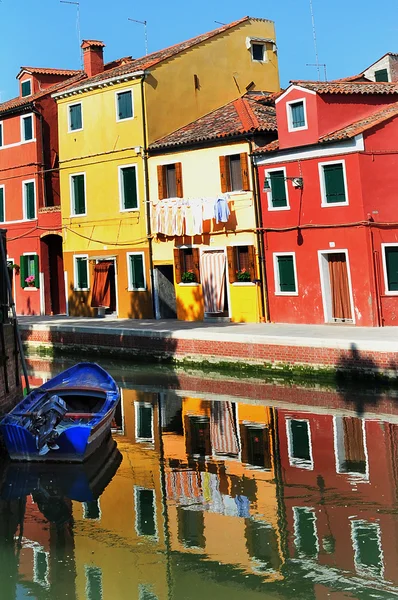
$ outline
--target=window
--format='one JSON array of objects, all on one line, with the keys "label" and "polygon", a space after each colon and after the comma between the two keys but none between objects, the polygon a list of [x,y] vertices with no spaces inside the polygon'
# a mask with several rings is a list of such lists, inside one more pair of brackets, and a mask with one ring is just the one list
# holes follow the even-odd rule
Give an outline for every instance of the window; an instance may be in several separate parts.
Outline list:
[{"label": "window", "polygon": [[252,43],[251,47],[252,51],[252,59],[256,61],[264,61],[264,58],[265,48],[264,44],[258,43]]},{"label": "window", "polygon": [[309,421],[298,419],[287,419],[286,423],[288,440],[289,465],[307,469],[313,469],[310,429]]},{"label": "window", "polygon": [[182,248],[180,249],[174,249],[174,256],[175,278],[177,284],[184,283],[183,278],[184,280],[183,273],[192,272],[194,280],[192,283],[200,283],[200,272],[199,268],[200,260],[199,248]]},{"label": "window", "polygon": [[271,457],[269,439],[269,429],[253,423],[254,424],[241,424],[240,427],[242,462],[253,466],[268,470],[271,469]]},{"label": "window", "polygon": [[375,76],[375,81],[378,82],[387,82],[389,81],[388,70],[386,69],[379,69],[381,70],[376,70],[374,74]]},{"label": "window", "polygon": [[137,175],[137,170],[136,165],[119,167],[119,176],[121,211],[130,210],[136,210],[138,207],[138,198]]},{"label": "window", "polygon": [[[25,254],[20,257],[20,284],[22,288],[32,287],[39,288],[39,258],[37,254]],[[25,280],[28,278],[33,278],[30,283]]]},{"label": "window", "polygon": [[182,176],[182,163],[173,163],[175,164],[163,165],[158,165],[157,169],[158,177],[158,185],[159,201],[166,198],[183,197]]},{"label": "window", "polygon": [[321,187],[322,206],[341,204],[348,204],[348,197],[346,191],[346,185],[345,162],[335,162],[331,163],[319,163]]},{"label": "window", "polygon": [[268,522],[257,521],[253,519],[246,519],[245,524],[245,530],[246,546],[250,557],[254,560],[257,567],[263,571],[278,571],[281,566],[281,560],[279,548],[278,536],[275,529]]},{"label": "window", "polygon": [[153,587],[147,584],[139,584],[138,589],[138,600],[158,600],[158,598],[154,592],[153,594],[152,588]]},{"label": "window", "polygon": [[78,104],[69,105],[68,109],[69,117],[69,124],[68,122],[69,131],[77,131],[83,129],[82,114],[82,103],[76,103]]},{"label": "window", "polygon": [[142,442],[143,441],[147,441],[154,442],[153,425],[153,406],[148,403],[135,403],[135,433],[136,441]]},{"label": "window", "polygon": [[21,139],[24,143],[24,141],[29,141],[33,140],[33,118],[32,114],[27,116],[21,117]]},{"label": "window", "polygon": [[3,140],[3,124],[4,123],[0,122],[0,147],[2,147],[4,143]]},{"label": "window", "polygon": [[5,221],[5,187],[4,185],[0,185],[0,223],[6,222]]},{"label": "window", "polygon": [[382,243],[383,271],[384,269],[385,286],[386,294],[393,295],[398,295],[398,244],[386,245]]},{"label": "window", "polygon": [[156,521],[155,491],[152,489],[137,488],[136,486],[135,491],[135,522],[137,534],[140,536],[148,536],[153,537],[157,536]]},{"label": "window", "polygon": [[268,210],[290,209],[287,192],[286,179],[286,173],[285,169],[281,169],[277,170],[266,171],[266,181],[269,191],[267,192],[268,202]]},{"label": "window", "polygon": [[49,563],[49,558],[48,553],[44,551],[43,547],[34,547],[33,551],[34,571],[33,581],[41,585],[46,587],[48,585]]},{"label": "window", "polygon": [[32,94],[31,85],[31,80],[30,79],[23,81],[21,84],[21,96],[24,97],[30,96]]},{"label": "window", "polygon": [[133,107],[132,90],[127,90],[125,91],[116,93],[116,103],[117,117],[117,121],[129,119],[133,118]]},{"label": "window", "polygon": [[306,106],[306,100],[304,99],[294,101],[286,103],[287,116],[288,122],[288,131],[295,131],[307,129]]},{"label": "window", "polygon": [[383,550],[382,552],[380,524],[373,522],[369,522],[362,520],[353,520],[351,523],[351,532],[354,549],[354,561],[356,570],[359,575],[369,577],[382,577],[384,572]]},{"label": "window", "polygon": [[318,555],[319,549],[319,544],[317,535],[315,511],[311,508],[303,507],[293,507],[294,525],[294,543],[296,548],[297,556],[301,558],[302,557],[314,558]]},{"label": "window", "polygon": [[224,193],[234,191],[246,191],[250,189],[247,152],[233,155],[219,157],[220,167],[221,191]]},{"label": "window", "polygon": [[91,566],[85,565],[86,587],[85,591],[87,600],[102,600],[103,596],[102,573],[101,568],[95,566]]},{"label": "window", "polygon": [[204,521],[204,513],[200,510],[194,510],[183,507],[177,507],[178,523],[178,540],[187,548],[205,548]]},{"label": "window", "polygon": [[295,259],[295,253],[282,253],[280,254],[274,254],[274,266],[275,288],[275,295],[297,295],[298,293],[297,279]]},{"label": "window", "polygon": [[83,503],[83,518],[85,519],[96,520],[100,520],[101,516],[101,511],[99,501],[99,499],[95,499],[97,500],[93,500],[86,502]]},{"label": "window", "polygon": [[229,282],[233,283],[238,281],[243,282],[252,282],[255,277],[255,250],[254,246],[232,246],[227,248],[227,256],[228,266]]},{"label": "window", "polygon": [[141,290],[145,290],[146,288],[145,270],[144,253],[140,252],[136,253],[127,253],[128,269],[128,291]]},{"label": "window", "polygon": [[71,212],[72,216],[85,215],[86,213],[86,203],[85,180],[85,176],[84,172],[79,174],[75,174],[70,176],[71,197]]},{"label": "window", "polygon": [[74,256],[74,289],[77,291],[88,291],[89,287],[88,256],[86,255],[81,255],[77,256]]},{"label": "window", "polygon": [[362,478],[366,477],[368,471],[366,445],[365,424],[364,420],[356,417],[344,417],[336,416],[334,419],[334,435],[335,451],[337,472],[351,475]]},{"label": "window", "polygon": [[32,220],[36,218],[36,210],[35,187],[35,181],[27,181],[23,183],[23,211],[24,219],[28,220]]}]

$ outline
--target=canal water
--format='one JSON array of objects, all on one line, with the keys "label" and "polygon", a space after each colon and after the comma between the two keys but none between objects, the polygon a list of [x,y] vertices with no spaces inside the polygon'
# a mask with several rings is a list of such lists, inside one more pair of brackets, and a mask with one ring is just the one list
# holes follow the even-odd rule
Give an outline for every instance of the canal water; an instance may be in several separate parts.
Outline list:
[{"label": "canal water", "polygon": [[[398,407],[394,394],[351,391],[219,376],[194,372],[111,366],[110,370],[121,386],[122,400],[114,425],[113,439],[93,459],[81,466],[44,466],[1,463],[0,514],[0,600],[201,600],[324,599],[329,598],[388,599],[398,597],[398,454]],[[66,365],[32,362],[32,385],[39,385]]]}]

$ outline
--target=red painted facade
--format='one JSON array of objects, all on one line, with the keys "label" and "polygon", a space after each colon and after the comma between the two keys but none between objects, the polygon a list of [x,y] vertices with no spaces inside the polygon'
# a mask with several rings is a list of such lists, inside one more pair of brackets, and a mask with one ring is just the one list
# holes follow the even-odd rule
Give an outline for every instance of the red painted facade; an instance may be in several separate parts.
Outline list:
[{"label": "red painted facade", "polygon": [[[398,186],[398,158],[396,141],[398,133],[398,117],[393,117],[355,136],[320,144],[319,138],[331,132],[335,132],[386,107],[398,99],[394,94],[322,94],[294,86],[278,99],[276,105],[279,142],[279,150],[263,152],[256,158],[259,176],[270,320],[274,322],[309,323],[341,322],[334,314],[329,267],[332,254],[345,255],[350,303],[350,317],[342,321],[362,326],[398,325],[398,296],[387,289],[383,244],[396,244],[398,240],[398,208],[396,200],[396,190]],[[322,165],[342,163],[345,174],[347,203],[325,205],[322,190]],[[263,184],[268,172],[274,169],[285,169],[288,208],[279,209],[271,206],[271,191],[263,191]],[[296,293],[280,294],[276,263],[278,253],[294,253],[296,269]],[[289,103],[304,100],[308,127],[289,131],[288,120]],[[294,177],[302,177],[303,189],[293,186]]]},{"label": "red painted facade", "polygon": [[[14,297],[18,314],[57,314],[66,312],[62,252],[62,240],[58,162],[58,137],[57,106],[51,95],[63,81],[69,81],[74,72],[67,74],[45,74],[21,70],[20,77],[20,97],[0,105],[0,121],[2,125],[2,143],[0,147],[0,185],[3,189],[4,207],[4,226],[7,230],[7,246],[9,262],[15,266],[11,270]],[[38,285],[23,287],[21,265],[24,255],[38,256],[38,272],[35,281]],[[28,214],[23,190],[25,182],[32,182],[34,186],[34,214]],[[32,120],[32,139],[24,140],[23,119],[30,115]],[[31,81],[31,94],[22,98],[22,82]]]}]

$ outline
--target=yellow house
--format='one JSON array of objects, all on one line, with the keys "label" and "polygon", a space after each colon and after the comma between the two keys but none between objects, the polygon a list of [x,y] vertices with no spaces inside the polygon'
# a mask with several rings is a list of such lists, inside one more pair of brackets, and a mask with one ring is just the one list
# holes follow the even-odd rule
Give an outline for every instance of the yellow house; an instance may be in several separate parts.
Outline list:
[{"label": "yellow house", "polygon": [[[69,315],[93,315],[97,309],[122,317],[143,318],[153,316],[152,290],[153,286],[152,253],[149,214],[149,179],[147,165],[147,147],[153,142],[251,90],[279,91],[279,80],[274,25],[272,21],[246,17],[187,41],[136,60],[128,57],[104,64],[102,41],[85,40],[82,45],[86,78],[54,95],[58,105],[59,133],[59,162],[65,274]],[[54,157],[54,168],[58,160]]]},{"label": "yellow house", "polygon": [[265,139],[272,140],[276,134],[275,112],[272,94],[251,91],[150,145],[149,174],[151,205],[151,229],[153,236],[154,295],[157,318],[177,317],[182,320],[203,320],[222,319],[240,322],[258,322],[265,319],[263,255],[260,236],[255,233],[261,224],[258,207],[255,174],[249,157],[256,144]]}]

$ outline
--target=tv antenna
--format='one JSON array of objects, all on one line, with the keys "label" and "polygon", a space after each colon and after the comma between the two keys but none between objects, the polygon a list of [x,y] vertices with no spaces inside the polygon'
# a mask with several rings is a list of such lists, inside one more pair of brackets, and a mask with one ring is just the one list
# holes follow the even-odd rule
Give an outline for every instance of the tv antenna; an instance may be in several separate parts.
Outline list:
[{"label": "tv antenna", "polygon": [[77,17],[76,24],[77,32],[80,54],[81,67],[83,68],[83,55],[81,47],[81,40],[80,19],[80,3],[75,1],[67,0],[60,0],[60,3],[75,5],[77,8]]},{"label": "tv antenna", "polygon": [[224,26],[226,25],[226,23],[220,22],[215,20],[214,23]]},{"label": "tv antenna", "polygon": [[148,55],[148,49],[147,30],[147,20],[145,20],[143,21],[130,18],[127,19],[130,21],[144,25],[145,44],[145,54]]},{"label": "tv antenna", "polygon": [[310,8],[312,24],[313,37],[315,53],[315,65],[317,68],[318,77],[318,81],[320,81],[320,67],[318,55],[317,45],[316,32],[314,15],[313,8],[312,0],[309,0],[310,4]]},{"label": "tv antenna", "polygon": [[[319,67],[323,67],[324,69],[324,77],[326,82],[327,80],[327,74],[326,67],[327,67],[326,63],[307,63],[306,66],[315,67],[317,67],[318,69],[318,75],[319,77]],[[320,81],[320,78],[319,79]]]}]

